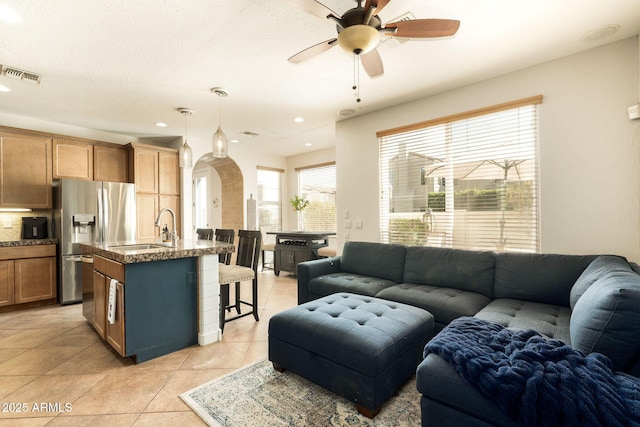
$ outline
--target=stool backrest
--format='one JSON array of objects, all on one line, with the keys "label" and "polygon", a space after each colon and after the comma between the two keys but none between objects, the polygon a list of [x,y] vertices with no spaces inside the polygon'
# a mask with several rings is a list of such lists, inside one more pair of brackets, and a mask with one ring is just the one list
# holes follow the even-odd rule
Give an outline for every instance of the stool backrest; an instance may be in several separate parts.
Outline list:
[{"label": "stool backrest", "polygon": [[262,235],[260,231],[239,230],[238,233],[239,238],[238,243],[238,252],[236,261],[236,265],[252,268],[257,275],[257,271],[258,261],[261,248]]},{"label": "stool backrest", "polygon": [[213,240],[214,230],[210,228],[198,228],[196,231],[198,241],[199,240]]},{"label": "stool backrest", "polygon": [[[235,231],[232,229],[215,229],[215,240],[219,242],[223,242],[233,244],[235,236]],[[230,264],[232,253],[227,253],[219,255],[219,262],[228,265]]]}]

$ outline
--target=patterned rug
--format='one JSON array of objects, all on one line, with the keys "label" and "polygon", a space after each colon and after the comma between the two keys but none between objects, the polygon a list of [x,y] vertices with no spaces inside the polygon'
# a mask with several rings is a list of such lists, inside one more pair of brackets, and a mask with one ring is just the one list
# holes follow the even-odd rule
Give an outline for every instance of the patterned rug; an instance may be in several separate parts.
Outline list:
[{"label": "patterned rug", "polygon": [[281,373],[273,369],[271,362],[265,360],[246,367],[197,387],[181,395],[181,399],[209,426],[224,427],[242,426],[247,427],[285,427],[312,426],[381,427],[385,426],[412,427],[420,425],[420,396],[416,389],[415,378],[411,379],[399,392],[384,404],[380,413],[372,420],[358,413],[354,404],[288,371]]}]

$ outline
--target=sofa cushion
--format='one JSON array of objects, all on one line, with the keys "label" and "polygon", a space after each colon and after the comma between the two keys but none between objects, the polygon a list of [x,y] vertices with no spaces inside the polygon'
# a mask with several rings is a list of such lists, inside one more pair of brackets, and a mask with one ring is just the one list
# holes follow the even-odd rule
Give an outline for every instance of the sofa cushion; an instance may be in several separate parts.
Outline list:
[{"label": "sofa cushion", "polygon": [[407,248],[405,261],[403,283],[434,285],[479,293],[492,299],[493,293],[495,262],[495,254],[491,252],[432,247],[419,247],[415,246]]},{"label": "sofa cushion", "polygon": [[570,344],[570,332],[569,332],[571,313],[570,309],[566,307],[509,299],[498,299],[491,302],[476,314],[475,317],[511,328],[518,329],[532,329],[549,338],[557,339],[561,340],[567,344]]},{"label": "sofa cushion", "polygon": [[596,256],[559,255],[550,254],[498,253],[496,257],[495,285],[493,299],[507,298],[569,307],[569,297],[571,288],[578,278]]},{"label": "sofa cushion", "polygon": [[404,283],[399,285],[388,287],[380,291],[376,296],[382,298],[419,307],[428,311],[433,315],[438,329],[440,329],[454,319],[463,316],[472,316],[491,301],[484,295],[478,293],[443,287],[424,285],[408,284]]},{"label": "sofa cushion", "polygon": [[369,242],[352,242],[345,243],[341,257],[341,272],[353,273],[365,276],[371,276],[393,281],[401,284],[403,273],[406,247],[402,245],[394,244],[388,244]]},{"label": "sofa cushion", "polygon": [[382,290],[388,287],[396,285],[396,283],[392,281],[374,277],[348,273],[333,273],[310,279],[308,288],[309,293],[320,296],[324,296],[340,292],[345,292],[362,295],[374,296]]},{"label": "sofa cushion", "polygon": [[577,301],[588,288],[600,278],[604,276],[606,273],[616,271],[631,271],[631,267],[625,258],[619,256],[607,255],[599,256],[590,263],[577,280],[571,289],[570,296],[570,306],[573,310]]},{"label": "sofa cushion", "polygon": [[572,346],[586,354],[593,352],[601,353],[609,357],[613,364],[614,370],[628,372],[632,371],[640,355],[640,275],[632,271],[615,271],[607,274],[599,279],[588,288],[576,303],[571,316],[570,334]]}]

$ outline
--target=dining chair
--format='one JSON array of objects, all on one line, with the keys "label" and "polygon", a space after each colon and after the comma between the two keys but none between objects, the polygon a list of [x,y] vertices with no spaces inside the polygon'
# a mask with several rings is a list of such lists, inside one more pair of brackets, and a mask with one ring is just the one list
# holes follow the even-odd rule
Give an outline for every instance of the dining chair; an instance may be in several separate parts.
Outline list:
[{"label": "dining chair", "polygon": [[[219,264],[220,302],[220,327],[223,332],[224,330],[225,321],[230,321],[253,314],[256,321],[259,321],[258,311],[258,277],[257,270],[262,238],[260,231],[238,230],[238,237],[236,265]],[[240,282],[252,280],[252,301],[248,302],[241,299],[240,292]],[[229,301],[229,285],[235,282],[235,304],[231,305]],[[226,319],[226,312],[235,306],[237,313],[234,317]],[[251,312],[241,313],[241,305],[245,305],[251,307]]]},{"label": "dining chair", "polygon": [[209,228],[198,228],[196,231],[198,241],[199,240],[213,240],[213,236],[214,232],[213,229]]},{"label": "dining chair", "polygon": [[[235,231],[232,229],[216,229],[214,234],[215,240],[219,242],[223,242],[233,244],[235,237]],[[219,262],[223,264],[229,265],[233,254],[231,253],[224,254],[219,254]]]}]

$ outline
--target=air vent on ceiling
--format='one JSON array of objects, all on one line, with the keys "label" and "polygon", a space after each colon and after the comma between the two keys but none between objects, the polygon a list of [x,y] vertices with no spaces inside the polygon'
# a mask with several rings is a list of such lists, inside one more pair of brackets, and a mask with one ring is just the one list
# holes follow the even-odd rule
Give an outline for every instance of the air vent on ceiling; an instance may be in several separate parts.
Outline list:
[{"label": "air vent on ceiling", "polygon": [[[409,40],[409,38],[405,38],[384,36],[382,32],[382,36],[378,46],[378,48],[387,49],[393,49],[398,47]],[[407,12],[402,15],[388,21],[390,22],[394,22],[414,20],[415,18],[412,12]]]},{"label": "air vent on ceiling", "polygon": [[39,84],[42,80],[43,76],[35,73],[4,65],[0,65],[0,74],[1,74],[7,77],[19,80],[23,80],[34,83]]}]

